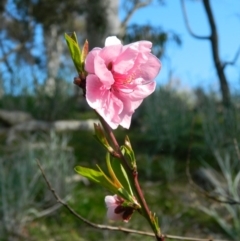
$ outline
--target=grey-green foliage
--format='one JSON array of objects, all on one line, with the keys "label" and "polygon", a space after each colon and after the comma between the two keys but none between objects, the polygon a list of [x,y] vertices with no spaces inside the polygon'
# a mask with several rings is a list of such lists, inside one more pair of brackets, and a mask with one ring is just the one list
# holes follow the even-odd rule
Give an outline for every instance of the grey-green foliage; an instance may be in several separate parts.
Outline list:
[{"label": "grey-green foliage", "polygon": [[211,181],[213,188],[210,194],[223,202],[213,202],[209,205],[205,206],[199,204],[199,208],[206,213],[214,218],[216,221],[229,236],[235,240],[239,240],[240,234],[240,218],[239,220],[240,211],[240,159],[233,156],[236,154],[231,152],[233,150],[224,150],[224,151],[215,149],[214,153],[215,159],[219,166],[219,171],[212,167],[207,166],[207,170],[209,173],[209,181]]},{"label": "grey-green foliage", "polygon": [[47,176],[53,187],[62,198],[68,198],[66,193],[70,193],[73,187],[73,183],[68,183],[67,178],[71,177],[73,173],[73,162],[74,158],[72,149],[68,147],[68,138],[65,136],[59,137],[53,132],[49,135],[41,136],[40,138],[36,136],[21,140],[19,144],[2,153],[0,160],[0,239],[5,238],[10,241],[12,237],[20,234],[22,230],[30,221],[50,214],[60,208],[52,194],[48,189],[40,172],[37,166],[36,159],[38,159],[42,165]]},{"label": "grey-green foliage", "polygon": [[239,240],[240,234],[240,154],[239,150],[240,136],[240,115],[237,101],[233,102],[232,106],[226,109],[213,97],[202,99],[200,111],[202,116],[203,128],[205,138],[205,142],[213,156],[212,164],[214,159],[217,165],[212,165],[205,163],[205,169],[208,173],[207,178],[212,185],[212,189],[210,195],[217,197],[215,198],[228,202],[212,202],[210,206],[200,206],[200,209],[213,217],[216,221],[229,236],[235,240]]},{"label": "grey-green foliage", "polygon": [[163,151],[165,151],[169,153],[173,153],[177,148],[183,144],[183,138],[189,138],[190,131],[192,119],[192,113],[186,96],[178,94],[173,89],[166,87],[160,87],[151,96],[147,98],[143,104],[143,109],[142,116],[143,114],[142,123],[143,129],[146,134],[147,140],[151,142],[151,150],[149,150],[151,154],[157,153]]},{"label": "grey-green foliage", "polygon": [[220,102],[216,100],[216,97],[212,96],[202,100],[201,106],[199,109],[200,115],[202,116],[203,128],[205,136],[205,140],[207,144],[210,148],[218,148],[233,147],[233,139],[240,140],[240,135],[239,137],[240,129],[240,114],[238,104],[237,102],[234,103],[228,108],[223,107]]},{"label": "grey-green foliage", "polygon": [[[157,169],[162,173],[157,172],[157,179],[167,181],[165,182],[170,183],[175,179],[176,175],[176,159],[172,156],[168,156],[163,158],[162,157],[160,161],[159,159],[156,167],[156,161],[153,156],[149,154],[144,156],[144,168],[145,174],[148,179],[150,178],[154,178]],[[158,168],[159,165],[159,170]]]}]

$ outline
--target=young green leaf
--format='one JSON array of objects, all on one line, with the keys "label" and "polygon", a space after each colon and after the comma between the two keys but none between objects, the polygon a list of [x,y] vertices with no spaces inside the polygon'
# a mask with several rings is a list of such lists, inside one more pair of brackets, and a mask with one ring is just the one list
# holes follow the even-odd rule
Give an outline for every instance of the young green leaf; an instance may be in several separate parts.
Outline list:
[{"label": "young green leaf", "polygon": [[98,124],[94,123],[94,128],[95,132],[94,137],[108,150],[111,154],[114,150],[113,149],[108,142],[108,141],[102,128],[100,124]]},{"label": "young green leaf", "polygon": [[128,191],[127,192],[125,188],[119,188],[117,192],[117,195],[121,196],[121,197],[131,203],[133,203],[134,202],[132,194],[131,196]]},{"label": "young green leaf", "polygon": [[113,157],[111,159],[111,166],[117,178],[123,187],[133,196],[133,192],[126,172],[124,168],[118,159],[117,159]]},{"label": "young green leaf", "polygon": [[65,33],[65,39],[67,43],[70,53],[71,56],[76,69],[77,69],[78,73],[82,73],[83,72],[81,60],[81,52],[80,48],[78,44],[77,38],[75,33],[74,32],[71,36]]},{"label": "young green leaf", "polygon": [[76,42],[77,46],[78,45],[78,41],[77,36],[75,32],[71,32],[73,33],[69,36]]},{"label": "young green leaf", "polygon": [[100,170],[101,171],[96,171],[96,170],[79,166],[77,166],[76,168],[75,166],[75,171],[82,176],[87,178],[92,181],[101,185],[113,193],[116,193],[118,189],[119,188],[116,188],[109,178],[104,174],[102,170],[98,167]]},{"label": "young green leaf", "polygon": [[130,147],[126,145],[122,145],[124,146],[121,146],[121,150],[123,154],[130,164],[132,169],[133,170],[137,170],[137,166],[135,156],[133,149],[129,148]]},{"label": "young green leaf", "polygon": [[118,185],[118,188],[121,188],[122,186],[121,181],[120,183],[115,173],[115,169],[114,171],[111,164],[111,160],[109,152],[107,152],[106,156],[106,160],[108,171],[110,175],[112,180],[117,187]]}]

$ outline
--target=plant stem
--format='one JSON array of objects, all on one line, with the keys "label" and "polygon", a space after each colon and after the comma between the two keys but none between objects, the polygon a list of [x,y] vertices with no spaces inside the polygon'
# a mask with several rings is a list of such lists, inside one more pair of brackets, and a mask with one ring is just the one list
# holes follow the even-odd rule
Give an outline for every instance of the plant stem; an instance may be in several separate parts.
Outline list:
[{"label": "plant stem", "polygon": [[104,129],[111,141],[113,145],[115,150],[118,154],[120,157],[121,162],[125,170],[130,178],[131,183],[133,186],[139,202],[140,202],[142,209],[142,215],[146,218],[155,234],[156,240],[159,241],[164,241],[164,237],[161,234],[160,228],[156,229],[156,227],[153,222],[153,217],[150,211],[146,201],[144,197],[143,193],[138,180],[138,173],[136,170],[132,170],[123,154],[122,153],[119,145],[111,128],[110,127],[101,116],[97,113],[97,114]]}]

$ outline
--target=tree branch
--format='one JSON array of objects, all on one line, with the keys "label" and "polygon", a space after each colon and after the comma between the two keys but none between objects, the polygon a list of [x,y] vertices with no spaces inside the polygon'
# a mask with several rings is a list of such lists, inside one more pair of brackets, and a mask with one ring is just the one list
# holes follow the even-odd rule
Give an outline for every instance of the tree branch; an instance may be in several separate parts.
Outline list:
[{"label": "tree branch", "polygon": [[223,63],[223,68],[224,68],[228,65],[236,65],[234,64],[238,61],[237,60],[240,55],[240,46],[234,57],[232,61],[227,61]]},{"label": "tree branch", "polygon": [[6,61],[6,60],[11,54],[19,51],[24,45],[25,44],[18,44],[15,48],[11,49],[8,53],[4,53],[3,57],[1,59],[0,57],[0,62],[2,62]]},{"label": "tree branch", "polygon": [[186,11],[185,7],[184,0],[181,0],[182,11],[183,11],[185,22],[188,30],[191,36],[198,39],[206,39],[210,41],[212,53],[213,60],[217,74],[219,79],[222,97],[222,101],[225,107],[229,107],[231,104],[230,92],[227,79],[225,74],[224,71],[224,65],[221,63],[219,55],[218,40],[218,35],[214,17],[213,14],[209,1],[210,0],[202,0],[205,11],[207,15],[208,20],[211,32],[210,36],[207,37],[199,36],[193,33],[188,22]]},{"label": "tree branch", "polygon": [[37,164],[47,185],[49,189],[55,197],[56,201],[63,205],[69,212],[82,221],[88,225],[94,228],[106,230],[116,231],[120,231],[124,232],[131,233],[139,234],[149,236],[155,236],[154,233],[146,232],[135,230],[119,227],[115,227],[111,226],[98,224],[91,222],[85,218],[83,217],[74,210],[65,202],[61,199],[57,193],[53,188],[46,176],[42,167],[39,161],[40,160],[37,160]]},{"label": "tree branch", "polygon": [[153,1],[151,0],[144,0],[146,1],[137,0],[134,5],[130,8],[126,14],[126,15],[122,22],[121,21],[121,25],[120,30],[121,28],[121,35],[124,32],[129,21],[135,12],[137,10],[148,5]]},{"label": "tree branch", "polygon": [[231,101],[230,98],[230,91],[229,89],[227,80],[226,75],[225,75],[223,66],[220,60],[219,54],[218,41],[218,35],[216,26],[212,10],[210,5],[209,0],[203,0],[203,4],[207,15],[211,31],[211,35],[210,40],[211,44],[212,54],[216,70],[219,78],[222,96],[222,99],[225,106],[229,106]]},{"label": "tree branch", "polygon": [[195,38],[198,39],[206,40],[210,40],[211,36],[201,36],[194,33],[191,28],[188,20],[187,13],[186,9],[185,2],[184,0],[181,0],[181,5],[184,18],[185,24],[190,35]]},{"label": "tree branch", "polygon": [[[70,213],[88,225],[94,228],[99,229],[113,231],[119,231],[127,233],[142,235],[147,236],[155,237],[155,234],[151,232],[148,232],[130,229],[121,227],[117,227],[105,225],[98,224],[91,222],[80,215],[74,210],[65,202],[62,200],[53,188],[50,183],[46,176],[42,167],[39,161],[40,160],[36,160],[38,166],[47,185],[49,189],[52,193],[56,200],[58,202],[64,206]],[[184,237],[166,234],[162,236],[167,239],[183,240],[192,241],[230,241],[228,240],[219,240],[210,238],[204,239],[200,238],[188,237]]]}]

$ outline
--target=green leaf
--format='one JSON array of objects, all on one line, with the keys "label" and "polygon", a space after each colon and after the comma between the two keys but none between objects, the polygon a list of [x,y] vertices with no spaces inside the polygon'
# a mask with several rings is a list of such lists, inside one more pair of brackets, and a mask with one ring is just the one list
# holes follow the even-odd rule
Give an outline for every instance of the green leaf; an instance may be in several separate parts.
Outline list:
[{"label": "green leaf", "polygon": [[121,150],[123,154],[127,159],[131,165],[132,169],[134,170],[134,169],[136,170],[137,168],[135,156],[134,151],[130,148],[128,147],[130,146],[123,145],[121,148]]},{"label": "green leaf", "polygon": [[111,162],[110,154],[107,152],[106,156],[106,160],[108,171],[111,177],[111,178],[115,185],[116,186],[119,188],[122,188],[122,184],[121,183],[118,179],[115,173],[115,172],[112,167]]},{"label": "green leaf", "polygon": [[133,202],[133,196],[129,194],[129,192],[124,188],[119,188],[117,192],[117,194],[126,200],[131,203]]},{"label": "green leaf", "polygon": [[114,172],[117,178],[121,184],[124,188],[125,189],[133,196],[133,193],[128,176],[126,172],[119,159],[112,157],[111,160],[111,165]]},{"label": "green leaf", "polygon": [[77,36],[75,32],[72,32],[71,36],[70,36],[76,43],[78,46],[78,41]]},{"label": "green leaf", "polygon": [[71,36],[65,33],[65,39],[67,43],[72,59],[75,66],[78,72],[79,73],[83,72],[81,60],[81,52],[80,48],[78,44],[77,38],[75,32],[71,35]]},{"label": "green leaf", "polygon": [[94,128],[95,132],[94,137],[108,150],[111,154],[114,151],[112,147],[109,144],[106,137],[104,132],[100,124],[98,124],[94,123]]},{"label": "green leaf", "polygon": [[100,168],[101,167],[98,167],[100,171],[96,171],[96,170],[79,166],[77,166],[76,168],[75,166],[75,171],[82,176],[87,178],[92,181],[99,184],[107,189],[113,193],[113,194],[117,192],[118,189],[117,189],[111,181],[104,173]]},{"label": "green leaf", "polygon": [[117,195],[123,198],[124,200],[124,202],[120,205],[127,207],[131,207],[135,210],[137,210],[141,209],[141,206],[134,197],[135,196],[131,196],[125,189],[120,189],[122,188],[118,189],[118,191]]}]

